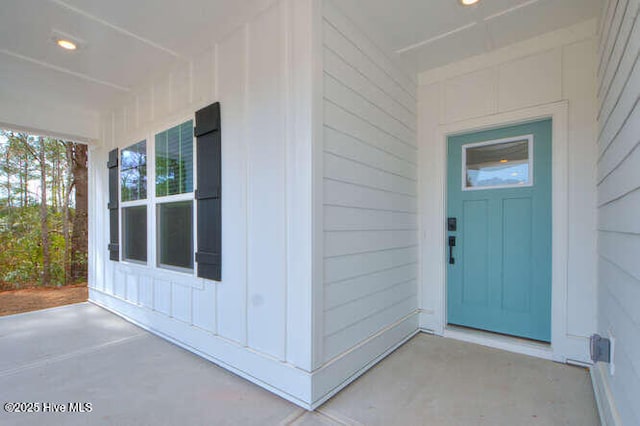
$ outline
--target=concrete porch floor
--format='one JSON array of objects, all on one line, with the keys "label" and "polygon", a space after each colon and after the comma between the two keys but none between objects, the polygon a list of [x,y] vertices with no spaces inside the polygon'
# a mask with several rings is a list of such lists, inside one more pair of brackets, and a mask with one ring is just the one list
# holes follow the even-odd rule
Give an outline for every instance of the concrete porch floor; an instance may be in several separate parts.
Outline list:
[{"label": "concrete porch floor", "polygon": [[0,425],[66,424],[167,425],[476,425],[598,425],[599,421],[588,370],[457,341],[419,334],[312,414],[197,356],[145,331],[90,303],[83,303],[48,310],[0,318],[0,403],[15,402],[59,403],[88,402],[93,405],[91,413],[8,413],[0,408]]}]

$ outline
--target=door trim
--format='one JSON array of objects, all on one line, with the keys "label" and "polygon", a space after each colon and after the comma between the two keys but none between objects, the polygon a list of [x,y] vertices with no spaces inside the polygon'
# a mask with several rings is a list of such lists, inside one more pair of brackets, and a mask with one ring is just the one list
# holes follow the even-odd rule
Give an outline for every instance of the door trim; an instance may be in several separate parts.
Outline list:
[{"label": "door trim", "polygon": [[[439,335],[455,337],[446,331],[446,269],[445,242],[447,233],[446,229],[447,141],[449,136],[460,134],[525,123],[542,119],[552,118],[552,285],[551,318],[551,358],[555,361],[564,362],[569,358],[575,358],[586,351],[585,342],[567,334],[568,243],[568,101],[562,101],[523,109],[465,120],[439,126],[436,131],[435,138],[441,157],[434,160],[442,165],[439,177],[442,183],[442,196],[433,202],[437,204],[433,210],[438,216],[422,215],[420,243],[423,247],[428,244],[432,247],[427,251],[421,249],[420,262],[420,282],[421,314],[420,327]],[[439,269],[427,279],[423,270],[427,264],[435,265],[435,252],[439,258]],[[521,349],[523,353],[531,353],[529,346],[514,341],[511,347],[515,350]],[[479,334],[476,340],[491,344],[490,339]],[[428,236],[424,229],[433,229],[432,235]]]}]

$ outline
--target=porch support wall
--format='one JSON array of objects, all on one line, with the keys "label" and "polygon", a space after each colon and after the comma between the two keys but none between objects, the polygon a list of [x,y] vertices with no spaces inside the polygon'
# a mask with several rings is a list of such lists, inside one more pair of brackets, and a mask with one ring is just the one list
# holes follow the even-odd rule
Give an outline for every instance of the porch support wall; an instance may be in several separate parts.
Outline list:
[{"label": "porch support wall", "polygon": [[[90,300],[304,407],[311,407],[311,380],[314,318],[312,268],[313,227],[312,154],[312,79],[315,0],[279,0],[207,50],[188,60],[178,60],[170,69],[160,70],[101,117],[102,146],[90,150],[91,217],[89,294]],[[222,104],[222,281],[216,282],[156,267],[154,257],[156,241],[155,204],[148,204],[148,265],[109,261],[107,250],[108,228],[106,155],[111,148],[123,148],[146,138],[148,159],[153,158],[155,134],[192,118],[196,110],[218,100]],[[154,190],[152,164],[150,160],[149,195]]]}]

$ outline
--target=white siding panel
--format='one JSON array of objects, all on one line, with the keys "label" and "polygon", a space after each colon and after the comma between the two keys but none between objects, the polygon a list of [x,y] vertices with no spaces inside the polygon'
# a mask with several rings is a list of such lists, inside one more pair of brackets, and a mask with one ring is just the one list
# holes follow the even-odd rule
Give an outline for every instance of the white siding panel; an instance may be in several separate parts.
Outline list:
[{"label": "white siding panel", "polygon": [[218,284],[216,304],[218,315],[218,333],[224,337],[246,345],[246,243],[247,239],[246,218],[246,150],[244,129],[245,125],[244,116],[246,83],[245,79],[246,69],[246,31],[238,31],[218,45],[217,75],[221,107],[221,117],[224,127],[222,134],[222,227],[225,231],[222,236],[222,249],[223,255],[222,282]]},{"label": "white siding panel", "polygon": [[171,74],[167,73],[156,78],[152,83],[154,120],[161,119],[168,116],[171,110],[171,96],[170,92],[171,88]]},{"label": "white siding panel", "polygon": [[138,292],[139,282],[139,276],[132,274],[126,274],[126,299],[132,303],[138,304],[139,300]]},{"label": "white siding panel", "polygon": [[601,256],[613,262],[633,277],[640,281],[640,262],[638,262],[638,253],[640,253],[640,235],[611,232],[600,232],[599,239],[599,249]]},{"label": "white siding panel", "polygon": [[355,46],[370,60],[376,65],[376,68],[384,72],[385,80],[402,89],[401,93],[405,93],[411,97],[415,103],[416,95],[416,82],[406,73],[398,67],[397,63],[371,41],[366,34],[359,30],[355,24],[335,7],[324,7],[324,16],[325,20],[338,30],[351,43]]},{"label": "white siding panel", "polygon": [[171,299],[172,317],[189,324],[191,323],[191,312],[192,308],[191,287],[178,284],[172,282],[171,289]]},{"label": "white siding panel", "polygon": [[600,122],[601,127],[600,136],[600,153],[604,152],[620,130],[631,114],[634,108],[638,107],[638,101],[640,98],[640,58],[637,58],[635,62],[631,73],[619,97],[611,110],[603,110]]},{"label": "white siding panel", "polygon": [[193,325],[208,331],[214,332],[216,329],[215,323],[216,319],[215,313],[216,301],[216,290],[215,285],[217,284],[207,282],[202,290],[196,289],[192,289],[192,307],[193,305],[192,319]]},{"label": "white siding panel", "polygon": [[390,211],[416,213],[416,201],[415,197],[364,187],[358,185],[336,181],[329,179],[325,179],[324,188],[324,197],[325,205],[330,205],[373,209]]},{"label": "white siding panel", "polygon": [[285,107],[284,64],[284,45],[280,9],[277,5],[263,14],[249,27],[249,47],[251,54],[251,63],[248,76],[248,200],[248,231],[250,236],[248,246],[248,342],[251,347],[282,359],[285,357],[286,273],[286,196],[285,192],[286,170]]},{"label": "white siding panel", "polygon": [[351,348],[355,343],[360,342],[386,326],[390,325],[406,316],[417,308],[417,299],[415,294],[409,296],[405,299],[390,305],[383,310],[363,319],[363,320],[325,338],[325,355],[326,359],[330,359]]},{"label": "white siding panel", "polygon": [[209,49],[197,55],[193,61],[193,100],[197,105],[201,105],[212,99],[216,99],[215,86],[215,75],[214,70],[216,70],[215,57],[215,48],[213,49]]},{"label": "white siding panel", "polygon": [[126,275],[119,270],[120,269],[115,269],[114,274],[113,294],[119,297],[124,299],[126,296],[126,279],[127,279]]},{"label": "white siding panel", "polygon": [[117,146],[124,143],[123,141],[126,135],[125,110],[124,106],[115,110],[114,109],[113,121],[113,133],[114,141]]},{"label": "white siding panel", "polygon": [[369,80],[366,75],[361,73],[354,67],[331,50],[325,47],[324,54],[324,65],[325,73],[340,81],[355,92],[360,93],[367,99],[380,107],[384,112],[410,129],[416,131],[416,118],[414,110],[408,109]]},{"label": "white siding panel", "polygon": [[389,134],[376,127],[364,119],[346,110],[342,107],[330,101],[325,101],[324,106],[324,118],[325,126],[352,137],[365,144],[371,145],[390,154],[414,164],[416,163],[416,150],[412,147],[406,144]]},{"label": "white siding panel", "polygon": [[640,235],[640,221],[638,215],[640,211],[640,189],[630,193],[626,196],[620,199],[602,206],[599,212],[599,229],[605,231],[611,231],[625,233],[631,233]]},{"label": "white siding panel", "polygon": [[416,85],[352,23],[340,12],[334,2],[324,2],[324,77],[323,81],[324,109],[323,173],[324,233],[324,361],[328,361],[412,312],[416,306],[417,214]]},{"label": "white siding panel", "polygon": [[606,377],[623,424],[640,424],[640,411],[635,396],[640,395],[640,321],[638,302],[640,298],[640,265],[637,260],[640,249],[640,230],[637,213],[640,209],[640,160],[639,137],[640,107],[638,103],[640,96],[640,66],[638,56],[640,49],[640,21],[637,0],[620,1],[609,1],[609,10],[604,20],[601,42],[600,60],[601,64],[600,111],[599,120],[601,127],[599,145],[601,155],[598,164],[598,201],[600,205],[598,227],[601,231],[599,235],[599,253],[601,257],[598,270],[599,299],[598,303],[599,333],[606,336],[613,335],[616,339],[614,358],[615,374]]},{"label": "white siding panel", "polygon": [[444,111],[446,112],[445,121],[450,122],[485,115],[497,112],[497,71],[494,69],[487,69],[479,72],[471,73],[448,81],[444,83]]},{"label": "white siding panel", "polygon": [[152,93],[151,86],[149,85],[143,88],[139,91],[137,95],[138,113],[138,118],[140,126],[144,126],[148,124],[153,120],[152,99]]},{"label": "white siding panel", "polygon": [[410,179],[384,171],[365,163],[360,162],[356,160],[347,159],[332,153],[325,153],[324,158],[324,173],[326,177],[345,182],[410,196],[416,197],[416,183],[415,179]]},{"label": "white siding panel", "polygon": [[410,247],[417,245],[417,233],[415,230],[405,231],[392,231],[345,231],[335,232],[329,231],[325,232],[325,257],[331,257],[342,256],[377,251]]},{"label": "white siding panel", "polygon": [[362,231],[373,230],[417,230],[417,216],[413,213],[404,213],[345,207],[333,206],[325,206],[324,211],[324,226],[326,231],[341,231],[358,230]]},{"label": "white siding panel", "polygon": [[639,280],[629,274],[623,269],[608,259],[601,257],[599,264],[599,278],[603,285],[603,289],[608,293],[602,296],[615,298],[619,305],[616,309],[623,315],[627,317],[624,322],[640,326],[640,309],[638,309],[637,303],[640,298],[640,284]]},{"label": "white siding panel", "polygon": [[374,145],[362,141],[333,129],[325,126],[324,131],[324,151],[349,159],[367,164],[372,167],[410,179],[415,180],[416,172],[416,168],[415,164],[405,160]]},{"label": "white siding panel", "polygon": [[640,149],[634,149],[628,157],[599,184],[598,200],[599,206],[624,196],[634,190],[640,187],[640,167],[637,166],[640,164]]},{"label": "white siding panel", "polygon": [[326,313],[325,332],[329,336],[353,325],[385,309],[390,305],[408,298],[416,293],[416,283],[414,279],[390,285],[389,287],[375,293],[363,295],[357,299],[330,309]]},{"label": "white siding panel", "polygon": [[143,306],[150,309],[153,309],[153,283],[151,278],[146,276],[142,276],[139,280],[139,294],[140,298],[139,303]]},{"label": "white siding panel", "polygon": [[413,95],[400,86],[388,76],[381,66],[368,56],[351,40],[346,37],[341,31],[337,29],[334,23],[326,21],[323,28],[324,34],[324,45],[355,68],[362,73],[382,90],[394,98],[410,111],[415,111],[415,94]]},{"label": "white siding panel", "polygon": [[166,315],[171,315],[171,283],[168,281],[155,279],[153,285],[154,289],[154,293],[153,297],[154,301],[154,310],[158,311]]},{"label": "white siding panel", "polygon": [[630,116],[612,143],[610,143],[599,160],[598,169],[598,182],[602,182],[606,178],[619,166],[632,151],[637,148],[640,143],[640,107],[635,107]]},{"label": "white siding panel", "polygon": [[624,49],[622,56],[616,67],[613,66],[609,67],[615,71],[609,83],[601,92],[599,97],[600,101],[598,117],[601,123],[610,115],[626,84],[629,76],[636,62],[640,48],[640,25],[637,20],[634,20],[632,30],[627,43],[620,42]]},{"label": "white siding panel", "polygon": [[392,268],[417,262],[417,249],[413,247],[390,250],[383,252],[373,252],[325,259],[324,270],[325,283],[330,284],[334,282],[345,280],[371,274]]},{"label": "white siding panel", "polygon": [[562,96],[562,49],[555,49],[548,52],[508,63],[500,67],[499,88],[498,102],[500,111],[507,111],[560,100]]},{"label": "white siding panel", "polygon": [[408,264],[399,266],[341,281],[332,283],[326,286],[325,291],[325,309],[328,310],[348,303],[389,288],[408,281],[414,281],[417,277],[417,263],[410,263]]},{"label": "white siding panel", "polygon": [[598,96],[601,100],[605,97],[613,79],[617,75],[617,71],[623,56],[629,45],[631,35],[634,29],[635,22],[633,18],[636,14],[640,5],[640,0],[629,0],[627,3],[627,17],[622,21],[618,36],[613,47],[610,51],[610,55],[609,60],[605,61],[605,68],[599,83]]},{"label": "white siding panel", "polygon": [[403,143],[414,146],[415,135],[413,131],[392,117],[379,106],[347,86],[347,85],[328,74],[325,74],[324,83],[324,88],[325,98],[340,106],[353,114],[366,121],[376,128],[398,140]]},{"label": "white siding panel", "polygon": [[174,68],[170,75],[171,86],[170,89],[170,100],[171,112],[182,111],[191,103],[191,62],[186,62],[181,63]]}]

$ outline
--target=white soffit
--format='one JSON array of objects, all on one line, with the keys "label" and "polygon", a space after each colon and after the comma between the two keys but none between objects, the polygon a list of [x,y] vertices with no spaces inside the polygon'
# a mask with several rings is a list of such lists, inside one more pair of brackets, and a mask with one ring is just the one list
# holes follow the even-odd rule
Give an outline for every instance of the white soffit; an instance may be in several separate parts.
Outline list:
[{"label": "white soffit", "polygon": [[[34,103],[59,104],[96,111],[102,110],[115,99],[131,91],[138,85],[177,62],[189,60],[195,54],[213,46],[215,42],[270,5],[275,0],[108,0],[3,0],[0,18],[0,93],[18,94]],[[63,34],[80,43],[77,51],[69,52],[57,47],[52,39],[55,34]]]},{"label": "white soffit", "polygon": [[382,47],[387,47],[418,72],[442,66],[472,56],[488,52],[523,40],[597,17],[601,12],[602,0],[481,0],[474,6],[464,7],[456,0],[341,0],[340,5],[353,20],[378,39],[384,39]]}]

